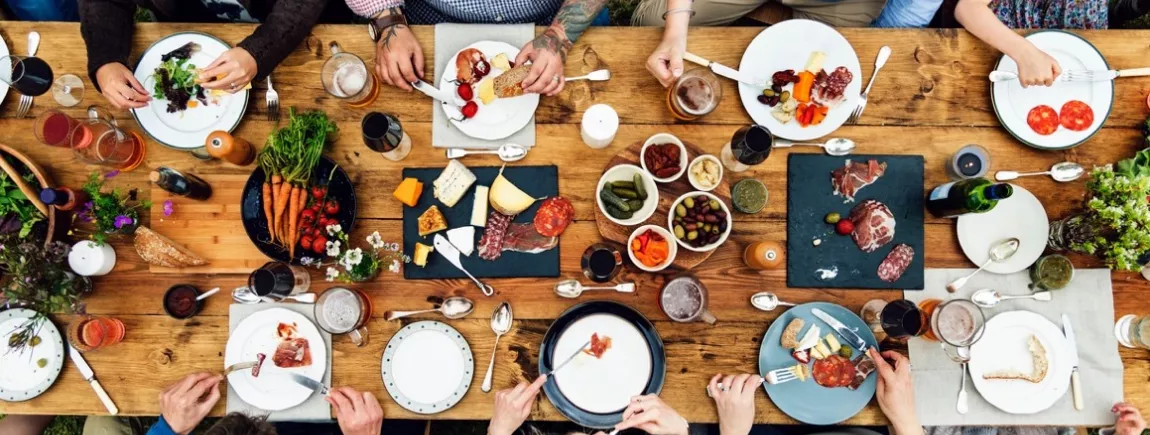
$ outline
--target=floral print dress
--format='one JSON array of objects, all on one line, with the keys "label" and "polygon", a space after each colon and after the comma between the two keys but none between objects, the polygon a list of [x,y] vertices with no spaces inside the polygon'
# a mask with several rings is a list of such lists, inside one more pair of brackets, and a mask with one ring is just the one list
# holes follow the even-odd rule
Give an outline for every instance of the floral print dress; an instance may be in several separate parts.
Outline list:
[{"label": "floral print dress", "polygon": [[1108,0],[995,0],[990,3],[991,8],[1003,23],[1012,28],[1035,29],[1108,29]]}]

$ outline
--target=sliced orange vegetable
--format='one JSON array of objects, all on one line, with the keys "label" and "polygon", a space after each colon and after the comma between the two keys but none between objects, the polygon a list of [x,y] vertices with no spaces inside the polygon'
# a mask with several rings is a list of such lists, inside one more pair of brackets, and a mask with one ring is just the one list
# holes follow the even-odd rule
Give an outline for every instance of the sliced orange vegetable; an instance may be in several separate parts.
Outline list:
[{"label": "sliced orange vegetable", "polygon": [[797,101],[805,103],[810,101],[810,97],[815,78],[815,75],[807,71],[803,71],[798,74],[799,82],[794,85],[792,92],[792,97],[796,99]]}]

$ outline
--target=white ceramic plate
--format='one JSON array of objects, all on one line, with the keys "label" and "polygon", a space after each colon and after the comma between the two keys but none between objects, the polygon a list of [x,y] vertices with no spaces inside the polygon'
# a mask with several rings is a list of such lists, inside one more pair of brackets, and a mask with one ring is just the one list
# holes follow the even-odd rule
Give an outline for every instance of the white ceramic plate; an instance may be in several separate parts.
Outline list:
[{"label": "white ceramic plate", "polygon": [[[9,48],[6,41],[1,34],[0,37],[0,57],[6,56],[10,54]],[[10,86],[6,83],[0,82],[0,103],[1,105],[8,92]]]},{"label": "white ceramic plate", "polygon": [[[484,140],[498,140],[508,137],[524,128],[532,119],[539,104],[540,94],[530,93],[511,98],[497,98],[489,105],[484,105],[478,96],[478,83],[473,86],[475,93],[474,101],[479,105],[479,110],[473,118],[462,121],[451,120],[452,124],[467,136]],[[490,41],[479,41],[465,48],[475,48],[483,53],[489,62],[501,53],[505,53],[510,61],[514,61],[520,49],[504,42]],[[457,72],[455,59],[459,53],[455,54],[448,61],[437,88],[455,95],[457,86],[454,82]],[[504,72],[493,67],[493,71],[482,80],[492,80]]]},{"label": "white ceramic plate", "polygon": [[[1074,353],[1060,328],[1041,315],[1027,311],[1013,311],[1000,314],[987,321],[984,335],[971,349],[970,374],[976,389],[988,402],[1005,412],[1013,414],[1033,414],[1047,409],[1059,400],[1067,390],[1072,367],[1071,360]],[[1038,384],[1023,380],[983,380],[983,374],[1004,370],[1015,370],[1029,374],[1033,367],[1032,356],[1028,349],[1028,340],[1032,335],[1037,337],[1046,350],[1049,368],[1045,378]]]},{"label": "white ceramic plate", "polygon": [[[42,394],[56,381],[62,369],[65,357],[63,339],[58,329],[50,320],[44,319],[41,323],[37,335],[42,340],[38,345],[19,352],[9,351],[7,345],[9,338],[27,321],[37,314],[33,310],[16,308],[0,312],[0,344],[5,350],[0,352],[0,400],[10,402],[30,400]],[[39,368],[39,362],[43,358],[45,366]]]},{"label": "white ceramic plate", "polygon": [[[1009,133],[1024,144],[1035,148],[1051,150],[1072,148],[1088,140],[1100,129],[1110,113],[1114,98],[1114,81],[1086,82],[1056,82],[1051,86],[1033,86],[1023,89],[1018,79],[993,84],[991,94],[993,106],[1000,122]],[[1068,32],[1053,30],[1045,30],[1032,33],[1025,38],[1057,60],[1063,71],[1076,70],[1110,70],[1109,66],[1099,51],[1085,39]],[[1073,131],[1060,126],[1052,135],[1043,136],[1033,131],[1026,121],[1030,110],[1039,105],[1048,105],[1058,112],[1066,102],[1072,100],[1084,101],[1094,110],[1094,123],[1085,131]],[[995,71],[1017,72],[1018,68],[1013,59],[1003,55],[996,66]]]},{"label": "white ceramic plate", "polygon": [[[327,349],[323,337],[313,323],[302,314],[282,308],[271,308],[251,314],[243,320],[231,334],[227,343],[224,367],[243,362],[254,361],[258,353],[264,353],[266,357],[258,378],[252,378],[250,370],[235,371],[229,375],[228,382],[242,400],[257,408],[268,411],[281,411],[301,404],[312,395],[312,391],[289,380],[283,373],[294,372],[316,380],[322,380],[327,367]],[[299,336],[307,339],[311,350],[312,365],[304,367],[286,369],[276,367],[271,359],[281,339],[276,335],[279,323],[296,324]]]},{"label": "white ceramic plate", "polygon": [[[154,98],[146,107],[132,110],[133,116],[142,129],[154,140],[168,147],[183,150],[203,148],[207,137],[212,131],[221,130],[231,132],[237,127],[245,112],[250,90],[243,90],[236,93],[215,97],[208,95],[209,100],[218,100],[219,104],[199,105],[181,112],[167,113],[167,100]],[[197,32],[180,32],[168,36],[156,42],[144,52],[135,69],[134,75],[150,93],[154,83],[152,76],[162,56],[190,42],[197,42],[201,49],[192,55],[188,63],[200,68],[206,67],[220,55],[231,48],[228,44],[208,34]]]},{"label": "white ceramic plate", "polygon": [[960,245],[964,253],[973,264],[981,265],[988,260],[990,248],[1003,240],[1015,237],[1020,240],[1019,249],[1013,256],[1003,262],[992,262],[984,270],[992,273],[1007,274],[1018,272],[1026,269],[1040,257],[1045,249],[1049,230],[1049,221],[1045,210],[1037,198],[1026,189],[1017,185],[1013,185],[1013,193],[1011,197],[1000,201],[994,209],[985,213],[973,213],[960,216],[957,223],[957,232]]},{"label": "white ceramic plate", "polygon": [[769,113],[773,108],[756,101],[763,89],[740,83],[739,94],[744,107],[755,123],[766,127],[777,137],[797,141],[811,140],[830,134],[845,123],[856,106],[864,79],[856,52],[847,40],[833,28],[814,21],[802,19],[791,19],[768,27],[755,37],[745,51],[739,66],[740,73],[757,82],[768,82],[775,72],[791,69],[799,72],[804,68],[812,52],[821,51],[827,55],[823,67],[828,73],[840,66],[845,66],[852,73],[853,78],[844,91],[845,100],[837,106],[830,109],[825,119],[818,125],[804,128],[795,120],[783,125]]},{"label": "white ceramic plate", "polygon": [[395,334],[388,343],[382,358],[382,376],[389,395],[403,408],[419,414],[434,414],[448,410],[460,401],[469,389],[474,373],[474,357],[468,343],[456,329],[444,323],[436,321],[421,321],[407,325]]},{"label": "white ceramic plate", "polygon": [[604,353],[601,359],[582,353],[555,375],[555,382],[562,394],[576,406],[588,412],[603,414],[618,412],[626,407],[633,396],[642,394],[650,379],[652,364],[649,347],[642,333],[631,323],[614,314],[594,314],[576,321],[560,334],[551,358],[559,364],[591,339],[592,334],[597,333],[601,338],[610,337],[612,341],[611,347]]}]

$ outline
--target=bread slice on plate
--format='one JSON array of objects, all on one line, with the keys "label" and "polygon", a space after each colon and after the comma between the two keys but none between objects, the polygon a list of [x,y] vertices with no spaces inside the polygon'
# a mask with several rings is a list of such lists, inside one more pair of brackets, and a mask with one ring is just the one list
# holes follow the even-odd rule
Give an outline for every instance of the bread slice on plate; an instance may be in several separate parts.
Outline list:
[{"label": "bread slice on plate", "polygon": [[801,332],[805,322],[799,318],[794,318],[788,323],[781,336],[781,346],[786,349],[793,350],[797,348],[799,339],[798,334]]},{"label": "bread slice on plate", "polygon": [[149,264],[165,267],[178,268],[201,266],[208,264],[208,261],[195,253],[145,226],[140,225],[135,232],[134,245],[138,254]]},{"label": "bread slice on plate", "polygon": [[1024,380],[1036,384],[1042,382],[1048,373],[1049,367],[1049,363],[1046,350],[1037,337],[1032,335],[1028,341],[1028,349],[1032,355],[1033,363],[1033,369],[1032,373],[1023,373],[1016,370],[1006,370],[993,372],[984,374],[983,378],[989,380]]},{"label": "bread slice on plate", "polygon": [[527,77],[530,70],[530,65],[525,64],[513,68],[494,78],[494,88],[496,96],[501,98],[516,97],[524,94],[525,92],[522,86],[523,80]]}]

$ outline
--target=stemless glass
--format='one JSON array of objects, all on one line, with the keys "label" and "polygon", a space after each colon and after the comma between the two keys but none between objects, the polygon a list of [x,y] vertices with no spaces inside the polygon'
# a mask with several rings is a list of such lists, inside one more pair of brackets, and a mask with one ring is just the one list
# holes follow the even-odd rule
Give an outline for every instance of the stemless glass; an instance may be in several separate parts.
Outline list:
[{"label": "stemless glass", "polygon": [[284,262],[273,261],[267,263],[250,274],[248,280],[248,287],[261,297],[268,297],[278,300],[282,300],[286,297],[307,292],[310,286],[310,275],[306,269],[300,266],[294,266]]},{"label": "stemless glass", "polygon": [[678,119],[688,121],[694,120],[713,112],[717,107],[722,95],[722,88],[717,77],[705,68],[695,68],[681,75],[674,85],[669,88],[666,97],[667,104],[673,116]]},{"label": "stemless glass", "polygon": [[81,352],[88,352],[116,344],[122,341],[125,336],[126,329],[122,321],[111,317],[80,316],[68,324],[67,331],[67,337],[71,345]]},{"label": "stemless glass", "polygon": [[348,334],[354,344],[358,347],[366,345],[368,341],[368,331],[365,325],[371,317],[372,307],[370,299],[362,291],[341,287],[334,287],[325,291],[318,299],[314,307],[315,316],[317,323],[323,330],[335,335]]},{"label": "stemless glass", "polygon": [[58,110],[51,109],[46,111],[37,117],[34,123],[33,131],[34,135],[40,143],[50,146],[59,147],[67,147],[70,145],[71,135],[75,128],[80,125],[80,121]]},{"label": "stemless glass", "polygon": [[321,71],[321,81],[326,91],[330,94],[345,101],[350,107],[357,108],[364,107],[371,104],[377,98],[379,87],[375,75],[367,66],[361,58],[351,53],[343,52],[335,41],[329,45],[332,55],[323,65]]},{"label": "stemless glass", "polygon": [[138,133],[124,130],[118,127],[114,118],[105,110],[93,106],[89,108],[89,117],[73,129],[70,138],[70,145],[75,156],[80,160],[86,163],[100,165],[123,171],[131,171],[140,165],[144,159],[146,151],[142,137]]},{"label": "stemless glass", "polygon": [[720,159],[726,168],[732,172],[742,172],[747,170],[751,167],[762,163],[769,157],[774,143],[774,136],[766,127],[759,125],[749,125],[741,128],[734,133],[730,142],[722,147]]}]

